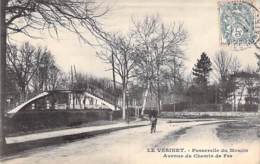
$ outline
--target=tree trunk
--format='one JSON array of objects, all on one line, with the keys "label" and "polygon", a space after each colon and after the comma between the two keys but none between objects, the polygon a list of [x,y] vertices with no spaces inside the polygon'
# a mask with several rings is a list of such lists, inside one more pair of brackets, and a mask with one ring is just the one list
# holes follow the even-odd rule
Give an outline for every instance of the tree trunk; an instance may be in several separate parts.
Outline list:
[{"label": "tree trunk", "polygon": [[234,113],[237,109],[236,104],[236,99],[235,90],[233,93],[234,104],[233,102],[234,107],[233,111]]},{"label": "tree trunk", "polygon": [[21,86],[20,89],[21,87],[20,97],[20,101],[19,99],[20,102],[18,103],[22,103],[26,101],[26,86]]},{"label": "tree trunk", "polygon": [[238,100],[238,104],[237,102],[238,106],[242,103],[241,102],[242,99],[245,86],[245,83],[242,87],[242,88],[239,99]]},{"label": "tree trunk", "polygon": [[150,82],[148,82],[147,88],[146,88],[143,100],[143,103],[141,113],[142,117],[144,114],[144,112],[145,108],[148,95],[150,86]]},{"label": "tree trunk", "polygon": [[6,35],[5,16],[5,10],[6,2],[8,1],[3,0],[1,2],[0,0],[1,12],[0,16],[1,20],[1,29],[0,27],[1,33],[1,38],[0,45],[1,49],[0,60],[0,68],[1,66],[0,73],[0,155],[2,155],[4,151],[5,143],[6,145],[4,130],[3,130],[5,106],[5,92],[6,74]]},{"label": "tree trunk", "polygon": [[157,97],[158,111],[158,115],[161,110],[161,99],[160,88],[159,79],[157,82]]},{"label": "tree trunk", "polygon": [[115,110],[117,110],[117,104],[116,89],[116,84],[115,73],[114,58],[114,54],[112,51],[112,69],[113,81],[114,95],[114,102]]},{"label": "tree trunk", "polygon": [[123,87],[123,94],[122,92],[123,96],[123,101],[122,104],[123,102],[122,107],[122,119],[125,120],[126,118],[126,87]]},{"label": "tree trunk", "polygon": [[159,76],[160,78],[159,72],[160,68],[158,64],[157,66],[158,70],[156,71],[157,77],[157,103],[158,107],[157,105],[158,115],[161,109],[160,103],[161,99],[160,88],[160,80]]}]

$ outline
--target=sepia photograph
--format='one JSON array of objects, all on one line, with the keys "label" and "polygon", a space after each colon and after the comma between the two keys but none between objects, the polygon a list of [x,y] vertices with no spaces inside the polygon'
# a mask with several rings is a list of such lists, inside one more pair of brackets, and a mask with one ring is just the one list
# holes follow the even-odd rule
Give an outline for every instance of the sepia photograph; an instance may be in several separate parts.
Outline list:
[{"label": "sepia photograph", "polygon": [[260,164],[260,0],[56,0],[0,0],[0,29],[1,35],[0,50],[0,163],[5,164],[165,164]]}]

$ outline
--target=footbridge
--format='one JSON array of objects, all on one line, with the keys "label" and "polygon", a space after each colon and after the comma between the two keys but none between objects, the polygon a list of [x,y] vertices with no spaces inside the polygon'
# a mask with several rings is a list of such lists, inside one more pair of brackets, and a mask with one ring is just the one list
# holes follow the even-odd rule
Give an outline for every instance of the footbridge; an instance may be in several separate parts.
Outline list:
[{"label": "footbridge", "polygon": [[92,92],[85,90],[84,91],[80,90],[54,90],[50,91],[45,91],[32,98],[25,102],[19,105],[8,112],[7,111],[7,116],[11,117],[17,113],[17,112],[21,112],[25,110],[75,110],[100,109],[108,109],[114,111],[119,110],[121,109],[119,105],[115,105],[116,103],[115,98],[113,95],[109,94],[104,95]]}]

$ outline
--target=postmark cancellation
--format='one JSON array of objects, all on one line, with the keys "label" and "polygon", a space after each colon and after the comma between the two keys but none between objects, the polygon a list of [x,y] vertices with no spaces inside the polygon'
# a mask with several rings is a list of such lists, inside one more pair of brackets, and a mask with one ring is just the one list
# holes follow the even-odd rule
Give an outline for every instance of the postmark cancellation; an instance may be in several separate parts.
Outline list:
[{"label": "postmark cancellation", "polygon": [[219,7],[219,11],[220,31],[220,41],[221,45],[224,45],[231,46],[236,49],[242,49],[247,48],[254,44],[257,38],[257,35],[255,31],[255,22],[257,13],[253,1],[229,0],[222,0],[218,3]]}]

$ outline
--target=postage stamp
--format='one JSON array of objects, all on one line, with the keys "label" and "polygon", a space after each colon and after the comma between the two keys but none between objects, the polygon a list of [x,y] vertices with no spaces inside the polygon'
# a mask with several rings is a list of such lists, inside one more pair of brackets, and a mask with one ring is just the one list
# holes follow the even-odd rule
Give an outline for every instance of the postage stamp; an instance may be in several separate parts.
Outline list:
[{"label": "postage stamp", "polygon": [[252,1],[231,0],[221,0],[223,1],[219,1],[219,10],[220,32],[220,41],[222,45],[232,46],[236,49],[242,49],[247,48],[254,44],[257,37],[255,31],[255,23],[256,11],[255,9]]}]

